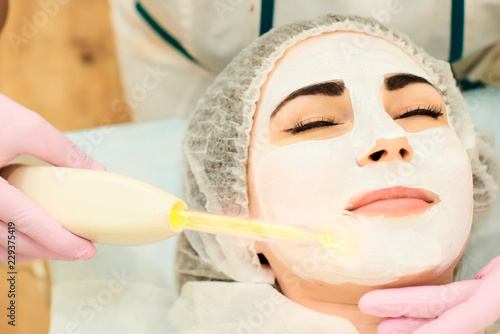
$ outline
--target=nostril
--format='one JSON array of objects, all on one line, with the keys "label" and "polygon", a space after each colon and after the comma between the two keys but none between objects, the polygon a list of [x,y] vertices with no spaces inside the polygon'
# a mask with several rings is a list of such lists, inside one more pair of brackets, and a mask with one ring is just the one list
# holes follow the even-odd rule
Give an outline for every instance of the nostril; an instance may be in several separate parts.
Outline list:
[{"label": "nostril", "polygon": [[413,156],[413,151],[410,147],[410,149],[401,148],[399,152],[402,160],[408,162],[412,160]]},{"label": "nostril", "polygon": [[413,158],[414,152],[412,148],[408,143],[407,138],[395,138],[393,139],[378,139],[375,146],[359,161],[358,165],[363,166],[371,163],[378,162],[397,160],[401,160],[405,162],[410,162]]},{"label": "nostril", "polygon": [[378,151],[374,153],[370,154],[370,156],[369,156],[372,161],[376,161],[380,160],[380,159],[385,151],[383,150],[379,150],[381,151]]}]

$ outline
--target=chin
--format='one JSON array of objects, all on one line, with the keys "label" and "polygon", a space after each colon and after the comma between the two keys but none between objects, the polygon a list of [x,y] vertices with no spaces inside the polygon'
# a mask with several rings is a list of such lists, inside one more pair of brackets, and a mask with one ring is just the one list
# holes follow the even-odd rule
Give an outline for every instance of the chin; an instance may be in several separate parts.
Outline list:
[{"label": "chin", "polygon": [[415,286],[440,285],[448,284],[454,282],[454,273],[457,266],[460,261],[462,253],[454,262],[443,271],[442,268],[436,268],[427,270],[417,273],[409,275],[404,276],[393,282],[381,285],[376,287],[378,289],[395,288]]}]

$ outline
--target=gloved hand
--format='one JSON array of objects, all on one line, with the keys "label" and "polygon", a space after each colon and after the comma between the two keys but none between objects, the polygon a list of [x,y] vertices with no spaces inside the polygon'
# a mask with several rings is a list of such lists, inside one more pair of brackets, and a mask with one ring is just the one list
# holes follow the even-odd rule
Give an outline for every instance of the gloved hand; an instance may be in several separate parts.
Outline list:
[{"label": "gloved hand", "polygon": [[[20,191],[13,187],[4,179],[0,177],[0,262],[8,262],[8,236],[13,235],[8,233],[8,223],[12,222],[15,226],[15,240],[10,240],[15,242],[15,258],[16,262],[43,258],[55,260],[64,260],[91,259],[95,254],[96,250],[92,243],[73,234],[67,230],[54,218],[40,208]],[[0,167],[22,154],[31,155],[57,166],[102,170],[106,168],[93,160],[44,119],[36,113],[27,109],[6,97],[0,94]]]},{"label": "gloved hand", "polygon": [[363,313],[381,317],[389,317],[389,319],[383,320],[378,327],[378,334],[392,333],[437,334],[473,334],[489,326],[500,318],[500,255],[494,259],[472,280],[455,282],[450,284],[439,286],[427,286],[380,290],[375,290],[364,295],[360,300],[358,305]]}]

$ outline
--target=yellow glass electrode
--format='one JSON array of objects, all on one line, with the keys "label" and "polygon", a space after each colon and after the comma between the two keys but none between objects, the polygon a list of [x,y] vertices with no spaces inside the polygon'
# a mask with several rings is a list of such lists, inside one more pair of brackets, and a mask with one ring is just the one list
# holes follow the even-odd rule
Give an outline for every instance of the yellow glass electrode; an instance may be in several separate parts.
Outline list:
[{"label": "yellow glass electrode", "polygon": [[319,243],[326,247],[335,247],[337,242],[330,232],[317,231],[300,226],[280,224],[261,221],[252,219],[219,215],[188,209],[180,202],[173,206],[170,215],[170,221],[173,228],[179,230],[186,229],[190,229],[212,233],[218,233],[227,234],[259,240],[309,244],[312,243]]}]

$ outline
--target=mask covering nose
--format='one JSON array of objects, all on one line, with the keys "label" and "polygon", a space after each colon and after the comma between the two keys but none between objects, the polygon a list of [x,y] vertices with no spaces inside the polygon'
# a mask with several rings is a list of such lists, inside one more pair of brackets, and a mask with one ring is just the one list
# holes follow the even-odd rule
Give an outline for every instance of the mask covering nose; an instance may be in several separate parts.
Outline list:
[{"label": "mask covering nose", "polygon": [[381,139],[387,139],[403,138],[407,141],[407,134],[386,112],[383,103],[382,91],[381,90],[384,84],[384,77],[382,76],[367,78],[367,76],[356,76],[349,80],[346,80],[345,84],[348,89],[351,99],[352,108],[354,112],[354,126],[350,133],[349,137],[351,146],[356,152],[355,161],[361,161],[377,146],[377,142]]}]

